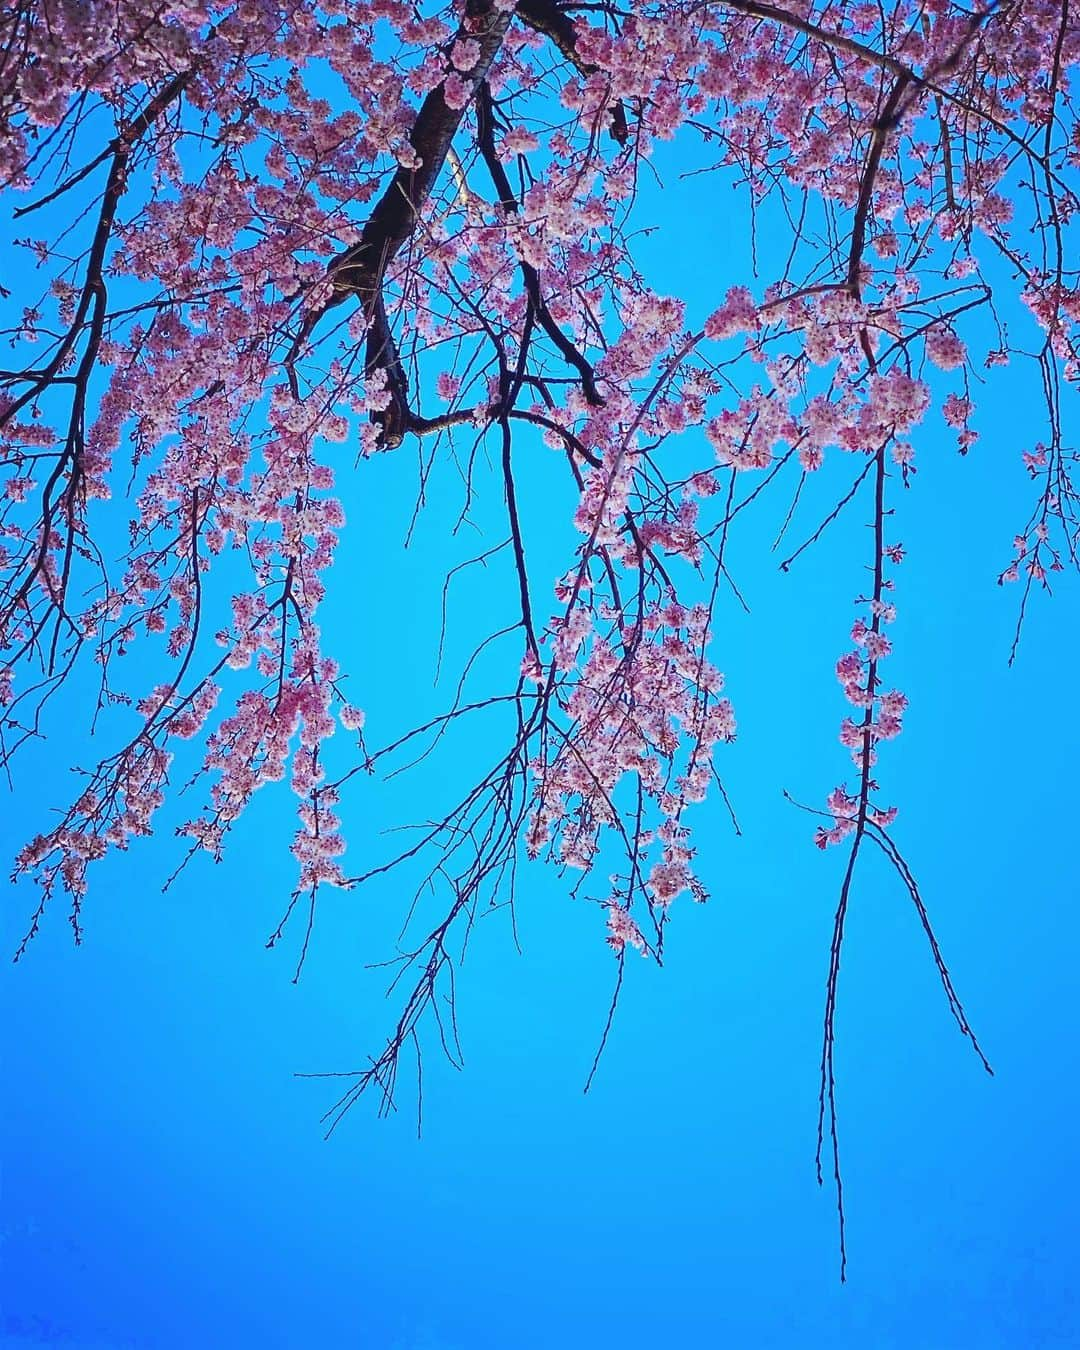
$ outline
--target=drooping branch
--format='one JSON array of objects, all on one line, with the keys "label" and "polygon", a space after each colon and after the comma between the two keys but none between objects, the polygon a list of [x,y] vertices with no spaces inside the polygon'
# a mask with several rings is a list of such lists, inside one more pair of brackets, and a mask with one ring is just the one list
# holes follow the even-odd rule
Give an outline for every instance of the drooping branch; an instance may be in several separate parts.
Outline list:
[{"label": "drooping branch", "polygon": [[[141,138],[179,98],[191,80],[191,69],[174,76],[149,100],[141,112],[114,137],[108,149],[111,161],[85,266],[82,286],[74,313],[48,362],[41,368],[5,375],[0,386],[27,386],[0,406],[0,428],[13,424],[19,412],[36,401],[57,379],[85,333],[87,340],[71,383],[74,392],[63,446],[41,492],[41,510],[36,547],[30,551],[21,579],[15,573],[0,594],[0,632],[6,632],[25,608],[29,627],[15,661],[33,649],[52,611],[56,613],[56,631],[45,663],[50,677],[54,672],[60,624],[66,624],[79,641],[78,631],[66,610],[66,596],[79,513],[85,502],[82,458],[88,411],[90,379],[98,363],[107,310],[107,256],[119,204],[126,189],[132,154]],[[55,515],[61,508],[66,519],[62,571],[57,581],[49,585],[49,606],[40,619],[30,619],[30,594],[44,571],[53,540]],[[78,174],[61,186],[66,191],[84,176]],[[100,156],[90,167],[104,162]]]}]

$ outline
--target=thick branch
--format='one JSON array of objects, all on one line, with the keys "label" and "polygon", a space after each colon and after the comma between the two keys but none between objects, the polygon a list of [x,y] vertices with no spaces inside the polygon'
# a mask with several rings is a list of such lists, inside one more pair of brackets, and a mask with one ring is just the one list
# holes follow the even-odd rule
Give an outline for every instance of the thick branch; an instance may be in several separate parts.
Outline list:
[{"label": "thick branch", "polygon": [[[385,311],[382,288],[388,266],[415,231],[417,221],[441,171],[468,104],[460,108],[448,105],[441,84],[424,99],[409,138],[417,159],[413,167],[400,166],[372,210],[358,242],[330,261],[327,271],[334,285],[333,296],[323,307],[308,314],[285,365],[290,367],[302,344],[328,310],[355,294],[364,308],[368,323],[365,372],[386,371],[392,399],[388,409],[376,414],[386,445],[399,445],[408,423],[407,384]],[[514,10],[498,9],[491,0],[469,0],[462,23],[444,51],[447,55],[458,40],[474,40],[480,48],[475,66],[462,76],[476,88],[486,75],[503,42]]]},{"label": "thick branch", "polygon": [[[578,371],[586,398],[591,405],[600,406],[604,402],[597,389],[592,366],[556,323],[542,295],[538,271],[522,259],[520,266],[528,297],[539,322],[564,359]],[[482,81],[477,90],[477,124],[479,148],[499,197],[500,205],[508,212],[517,212],[518,203],[494,146],[491,93],[486,83]]]}]

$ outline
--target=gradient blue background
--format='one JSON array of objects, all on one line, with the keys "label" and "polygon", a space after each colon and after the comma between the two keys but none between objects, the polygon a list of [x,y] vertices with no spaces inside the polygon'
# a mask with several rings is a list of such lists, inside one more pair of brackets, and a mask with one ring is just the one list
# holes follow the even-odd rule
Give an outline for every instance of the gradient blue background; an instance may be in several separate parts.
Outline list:
[{"label": "gradient blue background", "polygon": [[[993,585],[1031,498],[1018,453],[1040,434],[1037,385],[1018,369],[983,393],[980,443],[965,462],[937,419],[917,435],[919,473],[892,534],[906,543],[891,677],[913,700],[903,738],[882,750],[883,795],[902,806],[896,834],[916,869],[959,990],[998,1076],[988,1079],[952,1024],[916,918],[897,880],[869,858],[856,887],[840,988],[838,1072],[849,1225],[849,1284],[839,1286],[833,1194],[813,1177],[818,1054],[828,939],[843,855],[812,848],[813,822],[780,799],[781,787],[815,802],[845,774],[835,730],[845,709],[831,667],[845,646],[867,545],[861,502],[787,578],[767,550],[782,506],[748,521],[735,572],[755,612],[723,608],[715,648],[739,716],[740,738],[719,760],[744,830],[736,839],[718,802],[695,813],[710,905],[675,904],[664,970],[632,959],[618,1017],[592,1092],[581,1091],[606,1013],[615,968],[597,908],[572,900],[551,868],[526,866],[518,893],[519,957],[503,915],[480,921],[458,985],[464,1074],[430,1051],[425,1061],[423,1138],[417,1141],[413,1079],[403,1070],[400,1113],[384,1121],[364,1102],[327,1143],[318,1124],[334,1085],[294,1078],[295,1071],[350,1068],[381,1045],[395,1009],[382,999],[386,974],[363,968],[390,955],[408,887],[393,880],[324,900],[304,980],[290,984],[299,932],[272,953],[263,948],[293,881],[290,794],[260,796],[219,868],[199,859],[164,898],[159,887],[178,856],[169,833],[97,868],[78,951],[57,906],[25,961],[4,974],[3,1346],[97,1350],[330,1346],[396,1350],[570,1350],[607,1345],[1029,1350],[1080,1345],[1075,1289],[1077,1184],[1075,767],[1077,762],[1075,585],[1034,607],[1016,668],[1005,667],[1019,593]],[[502,537],[494,480],[476,532],[449,533],[461,496],[452,469],[436,477],[414,546],[402,551],[416,477],[410,450],[363,464],[345,493],[350,519],[324,622],[378,745],[449,700],[449,685],[433,691],[433,642],[445,569]],[[670,176],[655,215],[668,225],[643,245],[664,289],[691,294],[702,314],[749,264],[742,199]],[[351,868],[387,855],[383,831],[462,785],[499,736],[476,730],[409,778],[362,782],[346,801]],[[524,441],[520,471],[539,611],[573,543],[560,458]],[[81,742],[59,733],[28,756],[1,827],[9,854],[65,795]],[[454,583],[447,669],[514,610],[511,578],[497,567]],[[851,465],[836,454],[791,535],[797,543],[842,490]],[[32,900],[21,888],[4,905],[4,950],[13,950]],[[699,250],[680,253],[681,225],[706,200]]]}]

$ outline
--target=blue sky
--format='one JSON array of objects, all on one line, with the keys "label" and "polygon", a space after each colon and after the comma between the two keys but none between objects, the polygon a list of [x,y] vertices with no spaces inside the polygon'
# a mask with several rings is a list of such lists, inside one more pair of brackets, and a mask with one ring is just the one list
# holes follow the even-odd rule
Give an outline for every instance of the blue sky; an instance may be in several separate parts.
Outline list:
[{"label": "blue sky", "polygon": [[[1080,742],[1067,671],[1077,656],[1074,583],[1034,607],[1016,666],[1006,667],[1018,595],[993,585],[1029,505],[1018,453],[1036,436],[1037,389],[1019,369],[985,391],[977,424],[984,437],[965,462],[937,419],[917,435],[919,472],[896,525],[910,556],[898,573],[895,680],[913,700],[902,738],[882,751],[883,795],[902,807],[895,834],[916,869],[960,994],[997,1074],[989,1080],[951,1022],[917,919],[895,879],[869,859],[856,889],[840,989],[838,1075],[849,1224],[849,1284],[839,1286],[833,1197],[813,1180],[817,1069],[828,938],[843,856],[812,848],[813,824],[780,797],[820,800],[845,771],[835,731],[845,708],[833,674],[860,590],[865,514],[857,505],[789,577],[768,551],[778,508],[749,523],[736,570],[754,613],[728,606],[717,625],[716,661],[727,671],[741,734],[719,763],[744,831],[735,838],[718,802],[696,812],[708,907],[676,902],[663,971],[635,958],[593,1091],[582,1094],[616,973],[596,907],[569,900],[557,874],[537,863],[521,873],[518,955],[503,914],[480,921],[458,984],[465,1071],[425,1056],[423,1139],[417,1140],[413,1082],[403,1072],[400,1113],[384,1121],[363,1103],[327,1143],[318,1124],[334,1085],[294,1073],[351,1068],[380,1047],[395,1008],[384,1001],[385,973],[364,968],[390,954],[409,888],[394,878],[323,902],[305,978],[294,987],[295,940],[264,950],[292,882],[290,795],[260,797],[220,867],[199,859],[163,898],[159,889],[177,857],[167,835],[100,866],[86,910],[86,945],[74,951],[59,911],[2,985],[5,1063],[2,1346],[91,1350],[342,1346],[378,1350],[484,1350],[669,1345],[1026,1350],[1080,1345],[1075,1286],[1077,943],[1074,776]],[[410,448],[361,466],[345,495],[350,518],[323,625],[382,744],[449,696],[433,686],[433,640],[446,568],[500,539],[496,499],[478,515],[486,536],[449,535],[460,493],[448,468],[434,482],[422,529],[403,551],[416,472]],[[645,244],[661,290],[689,292],[703,313],[747,264],[740,198],[669,175],[655,215],[669,224]],[[410,777],[360,783],[345,804],[352,868],[386,853],[384,831],[454,790],[498,740],[479,729]],[[534,576],[553,578],[573,545],[558,455],[524,441],[525,518]],[[15,847],[59,800],[81,742],[56,735],[25,762],[3,835]],[[449,667],[513,604],[511,579],[495,570],[462,578],[451,595]],[[6,950],[24,928],[29,894],[18,890],[3,908]],[[695,207],[701,216],[692,251],[680,226]]]}]

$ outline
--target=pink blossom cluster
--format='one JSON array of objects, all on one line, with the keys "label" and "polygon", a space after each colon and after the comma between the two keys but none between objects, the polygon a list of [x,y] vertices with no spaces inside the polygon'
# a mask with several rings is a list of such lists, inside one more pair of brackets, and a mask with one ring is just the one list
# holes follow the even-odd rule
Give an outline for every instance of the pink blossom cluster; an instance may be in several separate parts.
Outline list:
[{"label": "pink blossom cluster", "polygon": [[[1080,155],[1069,88],[1080,60],[1080,32],[1050,0],[983,6],[804,2],[797,6],[630,3],[620,11],[480,0],[433,11],[398,0],[180,1],[11,4],[0,15],[0,178],[27,214],[28,283],[2,296],[11,349],[0,382],[0,763],[37,732],[44,709],[69,672],[88,660],[119,743],[57,828],[20,853],[19,870],[81,897],[88,862],[150,830],[180,741],[198,741],[210,802],[182,831],[212,855],[262,785],[288,780],[298,801],[300,889],[344,884],[341,792],[324,765],[335,720],[359,734],[364,713],[344,701],[318,629],[354,467],[411,436],[429,438],[432,465],[455,435],[496,446],[526,636],[521,700],[542,710],[523,724],[529,850],[584,870],[618,841],[627,859],[607,908],[610,945],[646,950],[640,910],[701,893],[683,813],[714,785],[713,751],[734,736],[733,714],[707,650],[716,601],[699,605],[703,574],[726,596],[728,534],[745,506],[786,474],[835,473],[841,505],[874,483],[878,532],[934,436],[926,415],[934,401],[962,453],[976,442],[975,373],[1034,347],[1049,420],[1021,452],[1037,498],[1000,580],[1042,585],[1078,553],[1075,453],[1062,429],[1060,389],[1080,379],[1075,173]],[[871,801],[875,747],[900,733],[906,698],[879,685],[893,611],[881,570],[903,556],[899,545],[879,549],[876,589],[836,670],[853,713],[841,727],[861,784],[830,796],[826,844],[892,820]],[[674,297],[651,285],[641,244],[655,143],[678,136],[717,175],[696,220],[669,223],[680,246],[693,228],[703,261],[697,294]],[[548,625],[535,622],[513,487],[523,435],[552,446],[551,473],[568,471],[576,538]],[[781,263],[759,285],[729,285],[711,223],[730,200],[788,222]],[[1011,338],[982,255],[1007,259],[1036,342]]]},{"label": "pink blossom cluster", "polygon": [[16,854],[15,876],[37,873],[45,898],[50,897],[58,883],[74,903],[73,920],[77,927],[78,906],[87,889],[87,867],[105,856],[109,848],[126,849],[132,838],[152,834],[153,817],[165,800],[171,755],[147,738],[140,738],[90,776],[88,785],[53,829],[34,838]]},{"label": "pink blossom cluster", "polygon": [[847,716],[841,724],[840,741],[850,751],[861,780],[860,792],[851,797],[841,785],[829,797],[825,806],[834,819],[831,827],[819,827],[815,841],[820,848],[839,843],[854,833],[866,821],[884,830],[898,815],[895,807],[879,809],[870,801],[869,794],[875,785],[870,772],[876,761],[876,744],[899,736],[908,699],[901,691],[882,689],[878,665],[892,653],[892,643],[883,628],[895,620],[897,610],[890,600],[875,598],[868,602],[870,622],[857,617],[851,633],[855,647],[836,662],[836,674],[848,702],[863,713],[859,721]]},{"label": "pink blossom cluster", "polygon": [[644,956],[648,956],[648,945],[640,929],[631,914],[629,908],[613,900],[606,905],[608,934],[606,941],[615,953],[621,955],[627,946],[634,948]]},{"label": "pink blossom cluster", "polygon": [[[260,787],[287,778],[299,801],[298,809],[301,825],[291,849],[302,867],[298,889],[308,889],[324,882],[340,886],[346,882],[337,859],[344,851],[339,818],[333,809],[339,800],[335,789],[321,786],[326,777],[319,751],[337,727],[332,710],[337,665],[306,644],[295,643],[287,677],[279,682],[273,695],[250,690],[241,696],[234,713],[224,718],[208,738],[205,768],[216,775],[208,811],[180,828],[202,848],[220,858],[224,837]],[[363,720],[357,710],[349,708],[343,720],[355,726]]]},{"label": "pink blossom cluster", "polygon": [[[690,609],[672,601],[647,613],[637,628],[615,627],[610,637],[594,632],[580,666],[558,685],[559,701],[572,726],[549,755],[538,758],[531,767],[537,784],[526,841],[533,856],[550,844],[563,864],[586,871],[594,864],[605,828],[615,837],[625,831],[628,808],[621,804],[627,790],[652,804],[658,818],[645,837],[640,819],[635,830],[640,844],[657,843],[661,854],[650,869],[643,889],[651,902],[664,907],[686,889],[700,900],[705,895],[691,868],[693,850],[680,820],[687,805],[704,800],[713,774],[714,747],[735,737],[735,722],[730,702],[722,696],[723,678],[703,654],[708,640],[708,614],[701,605]],[[563,629],[577,610],[573,606],[568,617],[551,625],[556,649]]]}]

